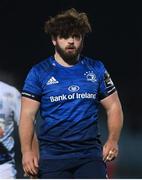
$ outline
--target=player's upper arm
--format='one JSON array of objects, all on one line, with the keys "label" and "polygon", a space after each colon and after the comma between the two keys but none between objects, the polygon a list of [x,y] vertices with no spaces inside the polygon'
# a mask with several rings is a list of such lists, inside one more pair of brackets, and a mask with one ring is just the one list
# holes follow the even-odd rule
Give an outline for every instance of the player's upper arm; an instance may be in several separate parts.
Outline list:
[{"label": "player's upper arm", "polygon": [[32,99],[31,98],[23,97],[21,99],[21,120],[26,119],[24,118],[29,119],[30,119],[34,121],[35,117],[36,114],[39,108],[40,104],[40,102]]},{"label": "player's upper arm", "polygon": [[121,106],[117,91],[115,91],[115,92],[105,98],[100,101],[100,102],[102,105],[106,110],[107,111],[108,111],[112,108],[117,108],[121,109]]}]

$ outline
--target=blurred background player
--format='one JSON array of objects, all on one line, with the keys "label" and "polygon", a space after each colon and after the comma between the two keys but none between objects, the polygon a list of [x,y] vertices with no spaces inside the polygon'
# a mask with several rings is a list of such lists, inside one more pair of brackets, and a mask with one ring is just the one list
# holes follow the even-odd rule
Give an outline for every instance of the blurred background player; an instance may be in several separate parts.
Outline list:
[{"label": "blurred background player", "polygon": [[16,172],[14,156],[14,138],[13,136],[15,123],[15,121],[17,125],[20,117],[21,100],[21,96],[18,90],[14,87],[8,84],[1,81],[0,82],[0,179],[7,179],[16,178]]}]

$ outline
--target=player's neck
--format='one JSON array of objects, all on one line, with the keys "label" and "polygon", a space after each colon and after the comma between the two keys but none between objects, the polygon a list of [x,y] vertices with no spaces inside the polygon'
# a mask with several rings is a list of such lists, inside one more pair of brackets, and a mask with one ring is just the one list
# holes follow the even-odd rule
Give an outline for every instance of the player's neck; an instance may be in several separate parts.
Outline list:
[{"label": "player's neck", "polygon": [[[54,57],[57,62],[61,65],[66,67],[70,67],[74,65],[75,64],[69,64],[56,52],[55,51]],[[77,63],[80,55],[79,54],[76,60],[76,64]]]}]

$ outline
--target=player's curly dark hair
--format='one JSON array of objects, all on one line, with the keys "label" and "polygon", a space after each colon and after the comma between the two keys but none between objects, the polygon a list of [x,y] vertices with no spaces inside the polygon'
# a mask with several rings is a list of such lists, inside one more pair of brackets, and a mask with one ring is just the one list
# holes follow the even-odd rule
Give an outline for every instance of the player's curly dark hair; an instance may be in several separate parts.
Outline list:
[{"label": "player's curly dark hair", "polygon": [[59,35],[61,37],[68,37],[69,35],[76,34],[81,34],[83,37],[86,33],[91,32],[91,26],[90,24],[87,16],[86,13],[79,13],[76,9],[72,8],[62,13],[55,16],[56,17],[52,17],[47,21],[45,23],[45,32],[49,34],[53,37],[55,38]]}]

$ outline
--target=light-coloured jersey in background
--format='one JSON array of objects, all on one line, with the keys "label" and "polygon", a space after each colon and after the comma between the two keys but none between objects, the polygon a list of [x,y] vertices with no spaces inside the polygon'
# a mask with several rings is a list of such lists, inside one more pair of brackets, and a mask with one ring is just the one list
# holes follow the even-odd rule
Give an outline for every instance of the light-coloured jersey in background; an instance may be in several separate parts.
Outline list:
[{"label": "light-coloured jersey in background", "polygon": [[[7,151],[8,155],[12,158],[14,158],[14,152],[12,151],[14,146],[14,140],[12,136],[12,134],[14,130],[14,120],[18,126],[18,124],[20,115],[21,102],[20,97],[21,96],[19,91],[16,88],[5,83],[0,81],[0,127],[4,133],[2,134],[4,135],[0,136],[0,143]],[[1,167],[6,163],[7,165],[7,159],[5,159],[4,164],[0,164],[0,170],[1,172]],[[1,177],[1,175],[0,174],[0,178],[3,178],[5,177]],[[1,158],[0,160],[1,162]]]}]

